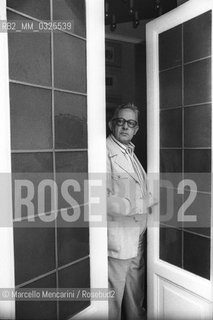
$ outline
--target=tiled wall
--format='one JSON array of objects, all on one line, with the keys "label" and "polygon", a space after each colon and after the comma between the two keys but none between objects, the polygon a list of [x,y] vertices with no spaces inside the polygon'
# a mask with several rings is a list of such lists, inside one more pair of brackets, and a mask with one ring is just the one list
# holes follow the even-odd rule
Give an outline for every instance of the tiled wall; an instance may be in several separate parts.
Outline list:
[{"label": "tiled wall", "polygon": [[[37,19],[42,20],[74,20],[74,28],[71,32],[25,32],[8,34],[9,46],[9,62],[11,121],[12,164],[13,178],[28,179],[37,187],[42,178],[56,179],[59,187],[64,179],[76,178],[81,186],[87,175],[88,160],[87,155],[87,109],[86,76],[86,29],[85,4],[84,0],[7,0],[8,19],[30,21]],[[74,223],[64,223],[58,211],[58,218],[48,223],[41,220],[38,214],[42,213],[37,203],[38,197],[36,193],[32,202],[35,208],[36,224],[27,222],[27,209],[23,207],[21,213],[21,222],[14,216],[15,281],[16,287],[39,288],[88,288],[90,284],[89,243],[89,234],[88,223],[83,223],[84,205],[87,200],[83,196],[83,190],[72,196],[81,204],[80,228]],[[67,319],[89,305],[89,301],[24,301],[16,303],[16,319]],[[45,200],[45,212],[51,212],[50,193],[47,189]],[[69,215],[73,211],[65,200],[59,197],[59,208],[69,208]],[[27,190],[23,190],[24,198]]]},{"label": "tiled wall", "polygon": [[[168,188],[162,187],[160,194],[161,226],[160,233],[160,258],[168,262],[205,278],[210,279],[210,225],[211,203],[211,127],[211,25],[211,12],[207,12],[199,16],[159,35],[159,62],[160,96],[160,164],[161,178],[169,180],[173,184]],[[189,200],[189,196],[196,196],[191,205],[185,210],[185,214],[190,216],[197,215],[197,222],[178,222],[178,212],[182,204]],[[191,179],[195,181],[197,186],[197,193],[185,188],[184,194],[178,193],[178,183],[184,179]],[[168,211],[167,196],[169,189],[175,197],[172,201],[174,213],[169,219],[165,219],[165,215]]]}]

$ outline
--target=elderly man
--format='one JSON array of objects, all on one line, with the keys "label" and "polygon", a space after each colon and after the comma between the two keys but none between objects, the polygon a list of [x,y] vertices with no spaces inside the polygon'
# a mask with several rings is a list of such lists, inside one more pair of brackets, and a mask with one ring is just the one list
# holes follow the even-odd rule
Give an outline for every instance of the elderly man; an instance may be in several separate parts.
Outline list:
[{"label": "elderly man", "polygon": [[134,153],[134,146],[131,141],[133,137],[137,132],[139,128],[138,123],[138,108],[134,105],[130,103],[128,104],[119,106],[115,111],[113,118],[109,122],[111,133],[107,139],[107,170],[108,174],[107,185],[108,242],[108,266],[109,288],[115,289],[115,297],[109,300],[109,318],[118,320],[121,319],[138,319],[142,320],[146,317],[142,307],[144,296],[144,277],[145,273],[144,252],[144,234],[146,230],[147,218],[147,211],[152,201],[151,196],[147,191],[146,174],[139,161]]}]

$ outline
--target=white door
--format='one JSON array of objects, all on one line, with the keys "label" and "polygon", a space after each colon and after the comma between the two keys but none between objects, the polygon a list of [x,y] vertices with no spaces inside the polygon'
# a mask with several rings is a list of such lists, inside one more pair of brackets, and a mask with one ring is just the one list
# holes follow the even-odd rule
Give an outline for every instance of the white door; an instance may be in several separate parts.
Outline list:
[{"label": "white door", "polygon": [[[154,195],[160,201],[149,217],[148,236],[148,319],[213,319],[213,302],[212,263],[213,259],[212,240],[212,181],[211,177],[212,169],[212,110],[211,106],[212,86],[212,69],[211,65],[212,45],[212,16],[213,2],[209,0],[198,1],[190,0],[181,6],[147,24],[147,57],[148,119],[148,173],[150,177],[150,186]],[[187,184],[189,190],[184,189]]]},{"label": "white door", "polygon": [[[14,299],[7,300],[9,293],[7,289],[15,288],[14,242],[13,231],[12,195],[11,178],[11,152],[10,137],[11,133],[10,122],[10,104],[8,60],[8,37],[7,33],[1,30],[0,33],[0,88],[1,106],[0,129],[0,239],[0,319],[15,319],[16,307]],[[104,81],[105,77],[104,70],[104,1],[94,0],[86,0],[87,42],[87,89],[88,97],[87,101],[88,111],[88,141],[89,175],[91,178],[89,182],[90,198],[94,196],[91,190],[97,180],[101,182],[101,173],[106,171],[105,146],[106,142],[105,133],[105,85]],[[108,285],[107,258],[107,230],[106,223],[99,224],[106,221],[106,211],[104,203],[101,201],[101,208],[97,206],[90,206],[89,214],[90,230],[90,283],[91,289],[96,288],[107,289]],[[79,313],[75,315],[75,319],[84,319],[107,318],[108,310],[108,302],[91,297],[91,302],[90,306]],[[1,28],[7,17],[7,0],[0,0],[0,24]],[[101,200],[106,198],[104,186]],[[98,42],[100,50],[93,50]],[[100,153],[99,157],[95,156],[98,149]],[[96,119],[101,119],[98,126]],[[98,227],[94,224],[97,220]],[[97,173],[99,173],[99,177],[97,179]],[[30,7],[33,3],[31,0]]]}]

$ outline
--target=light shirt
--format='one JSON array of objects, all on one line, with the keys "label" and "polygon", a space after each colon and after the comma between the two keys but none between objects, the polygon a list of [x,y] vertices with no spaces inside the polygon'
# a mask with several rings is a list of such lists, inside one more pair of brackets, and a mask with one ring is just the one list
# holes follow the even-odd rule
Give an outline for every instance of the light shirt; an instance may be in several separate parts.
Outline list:
[{"label": "light shirt", "polygon": [[120,142],[111,134],[111,136],[112,140],[116,143],[121,150],[123,152],[130,163],[132,167],[132,168],[136,175],[138,179],[140,185],[142,196],[145,197],[147,196],[147,189],[146,174],[141,165],[139,161],[134,152],[135,146],[131,141],[128,145],[125,145]]}]

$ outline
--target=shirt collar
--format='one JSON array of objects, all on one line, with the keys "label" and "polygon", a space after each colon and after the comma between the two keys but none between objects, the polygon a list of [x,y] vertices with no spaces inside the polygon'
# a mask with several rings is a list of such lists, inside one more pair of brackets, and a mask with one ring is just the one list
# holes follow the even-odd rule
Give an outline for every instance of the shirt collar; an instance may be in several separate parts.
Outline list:
[{"label": "shirt collar", "polygon": [[112,139],[119,147],[123,153],[128,153],[133,154],[135,147],[135,145],[131,142],[127,145],[125,145],[120,142],[115,138],[113,134],[110,135]]}]

